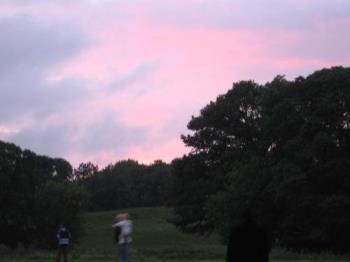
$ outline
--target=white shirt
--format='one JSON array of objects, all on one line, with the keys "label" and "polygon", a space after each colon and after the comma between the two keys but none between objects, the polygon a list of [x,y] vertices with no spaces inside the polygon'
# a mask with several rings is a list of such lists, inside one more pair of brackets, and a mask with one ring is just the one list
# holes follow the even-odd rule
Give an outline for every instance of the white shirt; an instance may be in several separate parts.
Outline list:
[{"label": "white shirt", "polygon": [[132,230],[132,223],[130,220],[126,219],[127,220],[123,220],[112,225],[113,228],[120,227],[121,231],[119,237],[118,244],[132,243],[132,238],[130,237]]}]

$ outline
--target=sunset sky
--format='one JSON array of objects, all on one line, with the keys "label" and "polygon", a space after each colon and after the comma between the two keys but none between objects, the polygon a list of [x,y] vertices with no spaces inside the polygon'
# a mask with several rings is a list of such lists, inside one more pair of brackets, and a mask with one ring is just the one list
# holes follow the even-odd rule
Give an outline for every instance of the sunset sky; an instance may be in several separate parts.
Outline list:
[{"label": "sunset sky", "polygon": [[11,142],[42,155],[65,158],[75,167],[81,162],[91,161],[101,167],[119,160],[131,158],[143,163],[150,163],[159,158],[167,162],[188,152],[179,136],[188,132],[186,126],[192,115],[198,115],[201,108],[232,87],[232,82],[251,79],[263,84],[281,73],[291,80],[300,75],[305,76],[318,69],[339,65],[350,66],[350,0],[144,0],[0,0],[0,140]]}]

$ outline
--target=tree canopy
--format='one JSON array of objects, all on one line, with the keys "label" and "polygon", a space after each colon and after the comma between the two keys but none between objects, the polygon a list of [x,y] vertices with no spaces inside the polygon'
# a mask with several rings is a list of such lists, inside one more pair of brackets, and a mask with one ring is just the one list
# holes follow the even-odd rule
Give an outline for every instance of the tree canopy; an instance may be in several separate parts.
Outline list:
[{"label": "tree canopy", "polygon": [[[80,181],[81,186],[87,190],[91,197],[89,203],[89,210],[107,210],[134,207],[158,206],[167,204],[170,194],[171,179],[170,172],[170,165],[159,160],[150,165],[145,165],[131,159],[116,162],[114,165],[109,165]],[[80,164],[80,167],[89,165]]]},{"label": "tree canopy", "polygon": [[230,229],[239,222],[241,214],[248,211],[269,232],[277,244],[293,249],[318,251],[327,249],[341,252],[349,250],[350,234],[350,111],[350,68],[336,67],[317,71],[305,78],[299,77],[292,81],[286,80],[283,76],[279,76],[262,86],[252,81],[243,81],[233,84],[233,88],[203,108],[198,116],[192,118],[188,124],[190,134],[182,136],[184,143],[192,149],[191,153],[173,162],[174,192],[181,194],[174,202],[177,225],[185,231],[204,232],[217,230],[225,240]]},{"label": "tree canopy", "polygon": [[[72,176],[72,167],[65,159],[56,159],[38,155],[28,150],[23,150],[16,145],[0,141],[0,244],[3,244],[15,247],[20,243],[26,246],[31,246],[47,248],[56,246],[55,233],[56,228],[60,223],[64,223],[72,231],[75,236],[75,240],[77,240],[81,232],[80,218],[81,212],[86,204],[87,196],[86,192],[69,182],[69,180]],[[62,216],[62,214],[69,214],[69,216]]]}]

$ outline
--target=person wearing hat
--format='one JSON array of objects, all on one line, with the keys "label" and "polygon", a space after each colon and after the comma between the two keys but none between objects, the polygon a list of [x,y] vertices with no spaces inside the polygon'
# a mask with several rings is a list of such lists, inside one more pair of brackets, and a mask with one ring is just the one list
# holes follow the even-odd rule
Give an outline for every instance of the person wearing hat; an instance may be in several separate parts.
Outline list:
[{"label": "person wearing hat", "polygon": [[118,237],[117,241],[118,245],[118,252],[120,260],[120,262],[128,262],[130,261],[130,257],[129,253],[130,245],[132,241],[131,235],[132,229],[132,222],[129,218],[129,214],[119,214],[114,218],[116,219],[116,223],[112,225],[112,229],[113,228],[118,231]]}]

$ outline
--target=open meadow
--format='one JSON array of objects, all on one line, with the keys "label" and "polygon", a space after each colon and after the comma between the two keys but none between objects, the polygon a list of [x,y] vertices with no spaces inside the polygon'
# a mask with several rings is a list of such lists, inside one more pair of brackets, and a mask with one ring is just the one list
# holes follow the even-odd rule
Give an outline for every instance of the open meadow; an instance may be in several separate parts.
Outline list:
[{"label": "open meadow", "polygon": [[[162,207],[156,208],[138,208],[125,210],[89,213],[86,215],[85,224],[86,232],[85,236],[81,239],[80,244],[76,244],[71,250],[70,255],[70,261],[86,261],[93,262],[102,261],[107,262],[118,261],[116,249],[113,239],[113,233],[111,226],[114,217],[117,212],[128,212],[134,224],[132,255],[133,262],[140,261],[154,262],[163,261],[180,262],[188,261],[199,262],[214,261],[224,261],[225,255],[225,247],[221,244],[215,236],[201,236],[184,234],[179,231],[172,225],[167,222],[167,219],[171,217],[171,209]],[[55,261],[55,252],[26,250],[22,248],[15,251],[2,247],[0,249],[0,261],[3,262]],[[350,257],[346,256],[341,257],[328,254],[317,255],[305,254],[296,254],[280,250],[273,250],[270,261],[275,262],[290,262],[294,261],[303,262],[317,261],[328,262],[341,262],[350,261]]]}]

